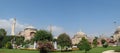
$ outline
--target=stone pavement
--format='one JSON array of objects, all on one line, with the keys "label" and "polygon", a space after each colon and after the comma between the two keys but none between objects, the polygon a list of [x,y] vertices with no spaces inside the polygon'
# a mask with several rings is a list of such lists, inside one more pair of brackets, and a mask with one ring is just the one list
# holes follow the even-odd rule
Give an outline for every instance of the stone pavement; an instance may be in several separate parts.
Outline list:
[{"label": "stone pavement", "polygon": [[114,52],[114,50],[108,50],[101,53],[120,53],[120,52]]}]

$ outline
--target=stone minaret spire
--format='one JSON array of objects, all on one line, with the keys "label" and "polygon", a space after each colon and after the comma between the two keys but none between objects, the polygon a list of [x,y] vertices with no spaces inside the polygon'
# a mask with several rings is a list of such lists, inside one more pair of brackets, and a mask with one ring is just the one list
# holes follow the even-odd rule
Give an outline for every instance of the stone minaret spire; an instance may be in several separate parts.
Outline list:
[{"label": "stone minaret spire", "polygon": [[52,25],[50,25],[50,33],[52,33]]},{"label": "stone minaret spire", "polygon": [[16,18],[13,18],[12,23],[11,31],[11,35],[15,35],[15,28],[16,22]]}]

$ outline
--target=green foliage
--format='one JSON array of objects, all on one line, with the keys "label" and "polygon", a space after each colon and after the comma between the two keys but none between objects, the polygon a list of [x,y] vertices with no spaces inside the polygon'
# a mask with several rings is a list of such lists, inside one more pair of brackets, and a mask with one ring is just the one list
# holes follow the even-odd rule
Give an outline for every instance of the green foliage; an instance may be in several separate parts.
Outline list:
[{"label": "green foliage", "polygon": [[2,48],[2,42],[0,40],[0,48]]},{"label": "green foliage", "polygon": [[0,48],[2,48],[4,44],[3,45],[3,40],[6,35],[7,31],[6,33],[5,29],[1,28],[0,31]]},{"label": "green foliage", "polygon": [[108,47],[108,43],[106,41],[103,45],[104,48],[107,48]]},{"label": "green foliage", "polygon": [[101,42],[103,44],[107,41],[104,39],[102,39]]},{"label": "green foliage", "polygon": [[15,39],[16,43],[14,44],[21,45],[22,45],[24,41],[24,37],[22,36],[18,36],[20,37],[15,37],[16,41]]},{"label": "green foliage", "polygon": [[31,45],[31,41],[29,40],[27,40],[23,42],[22,45],[26,48],[30,47],[29,46],[30,43]]},{"label": "green foliage", "polygon": [[12,49],[12,44],[9,42],[6,43],[6,48],[8,49]]},{"label": "green foliage", "polygon": [[0,48],[4,47],[1,45],[5,45],[1,42],[3,42],[4,36],[0,36]]},{"label": "green foliage", "polygon": [[0,36],[6,36],[7,32],[6,33],[5,29],[1,28],[0,31]]},{"label": "green foliage", "polygon": [[91,45],[89,43],[87,39],[86,40],[84,36],[77,46],[80,50],[85,50],[85,53],[87,53],[87,50],[88,52],[91,48]]},{"label": "green foliage", "polygon": [[0,36],[0,40],[1,42],[4,38],[4,36]]},{"label": "green foliage", "polygon": [[4,38],[2,42],[3,45],[1,46],[5,47],[6,43],[11,41],[13,37],[14,36],[4,36]]},{"label": "green foliage", "polygon": [[8,42],[12,42],[12,44],[15,40],[15,44],[19,45],[23,43],[24,41],[24,37],[20,36],[4,36],[4,38],[2,42],[2,46],[5,47],[7,43]]},{"label": "green foliage", "polygon": [[108,47],[108,44],[105,39],[102,39],[101,42],[103,47],[106,48]]},{"label": "green foliage", "polygon": [[53,37],[51,33],[45,30],[41,30],[37,31],[34,37],[34,40],[37,41],[52,41],[53,39]]},{"label": "green foliage", "polygon": [[63,33],[59,35],[57,40],[58,46],[59,44],[62,48],[66,46],[66,47],[70,47],[72,44],[71,40],[69,36],[70,35],[65,34],[67,33]]},{"label": "green foliage", "polygon": [[94,38],[92,45],[93,43],[93,47],[97,47],[98,42],[97,41],[98,38],[96,36],[95,39]]},{"label": "green foliage", "polygon": [[53,41],[54,42],[58,40],[54,38]]}]

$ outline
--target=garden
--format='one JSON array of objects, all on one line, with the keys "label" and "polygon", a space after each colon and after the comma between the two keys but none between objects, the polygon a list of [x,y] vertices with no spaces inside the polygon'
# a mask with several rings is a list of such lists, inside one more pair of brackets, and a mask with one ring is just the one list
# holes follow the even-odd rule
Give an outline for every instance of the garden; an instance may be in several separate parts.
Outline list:
[{"label": "garden", "polygon": [[[1,33],[0,34],[0,53],[102,53],[103,51],[112,50],[117,51],[115,52],[120,52],[120,46],[109,46],[108,42],[104,39],[101,40],[101,46],[98,46],[98,42],[97,39],[98,39],[96,36],[92,43],[89,42],[88,39],[87,39],[84,37],[81,38],[81,42],[80,40],[79,43],[77,45],[73,45],[75,46],[78,46],[75,48],[73,48],[73,46],[71,39],[70,38],[68,34],[64,33],[60,34],[57,39],[54,39],[51,33],[45,30],[38,30],[35,35],[34,38],[30,39],[32,40],[26,40],[25,42],[24,37],[20,36],[6,36],[6,33],[4,29],[0,29]],[[35,49],[32,47],[31,49],[31,44],[33,47],[34,40],[36,42],[37,42],[36,48]],[[58,42],[57,43],[59,47],[56,49],[55,50],[54,42]],[[120,42],[119,40],[118,43]],[[72,49],[69,49],[70,48]]]},{"label": "garden", "polygon": [[[39,53],[39,51],[35,50],[25,50],[13,49],[0,49],[0,53]],[[99,47],[91,49],[88,53],[102,53],[103,51],[110,50],[115,50],[116,48],[120,48],[120,47],[109,47],[105,48],[101,47]],[[52,53],[84,53],[84,51],[76,50],[78,51],[65,52],[57,52],[59,51],[53,52],[49,52]]]}]

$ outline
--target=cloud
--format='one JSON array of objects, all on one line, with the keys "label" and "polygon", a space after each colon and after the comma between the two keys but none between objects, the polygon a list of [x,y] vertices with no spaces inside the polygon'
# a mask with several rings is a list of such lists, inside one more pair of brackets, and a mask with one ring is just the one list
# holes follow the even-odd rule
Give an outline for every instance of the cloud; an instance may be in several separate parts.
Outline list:
[{"label": "cloud", "polygon": [[[63,27],[57,26],[53,25],[55,26],[52,26],[52,33],[54,37],[58,37],[61,33],[65,33],[69,35],[71,39],[75,33],[74,32],[65,30]],[[48,25],[47,30],[50,30],[50,26],[49,27]]]},{"label": "cloud", "polygon": [[[52,26],[52,32],[54,36],[58,36],[60,34],[65,32],[65,31],[62,27],[56,26]],[[47,30],[50,30],[50,26],[49,27],[48,25]]]},{"label": "cloud", "polygon": [[[12,22],[13,18],[12,18],[8,20],[6,19],[0,19],[0,28],[4,28],[7,32],[8,35],[10,35],[11,31]],[[26,26],[22,24],[17,21],[16,22],[15,34],[16,34],[20,31],[22,31],[25,27]]]},{"label": "cloud", "polygon": [[[4,28],[7,32],[8,36],[9,35],[11,34],[11,30],[12,22],[13,18],[9,19],[8,20],[6,19],[0,19],[0,28]],[[55,26],[52,26],[52,33],[54,37],[55,35],[55,37],[60,35],[62,33],[66,33],[71,36],[73,36],[73,33],[69,31],[66,31],[63,27],[57,26],[53,25]],[[19,32],[25,30],[23,29],[29,25],[27,24],[21,24],[20,22],[16,21],[15,34],[18,34]],[[49,26],[45,29],[50,30],[50,26]]]}]

